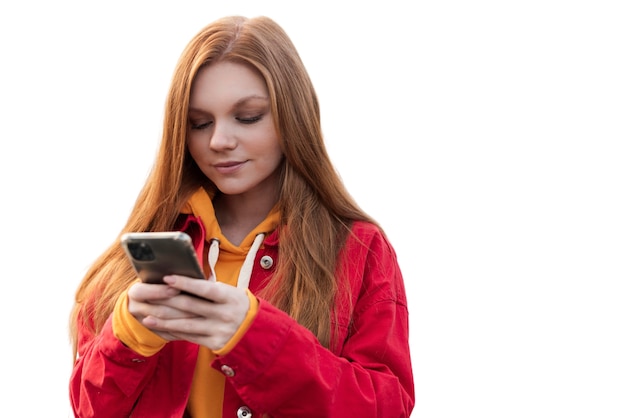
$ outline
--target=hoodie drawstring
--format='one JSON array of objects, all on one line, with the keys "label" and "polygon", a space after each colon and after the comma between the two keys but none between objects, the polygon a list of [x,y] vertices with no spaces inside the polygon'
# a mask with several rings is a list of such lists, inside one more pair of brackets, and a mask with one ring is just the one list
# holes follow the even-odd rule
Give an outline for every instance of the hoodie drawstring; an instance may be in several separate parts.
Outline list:
[{"label": "hoodie drawstring", "polygon": [[[256,255],[265,237],[264,233],[257,234],[240,270],[239,276],[237,282],[237,288],[248,288]],[[212,238],[210,244],[208,252],[208,261],[211,273],[209,280],[216,280],[216,276],[214,268],[219,256],[219,240],[215,238]]]},{"label": "hoodie drawstring", "polygon": [[215,266],[218,258],[219,252],[219,240],[215,238],[211,238],[208,254],[208,261],[211,273],[209,280],[216,281]]}]

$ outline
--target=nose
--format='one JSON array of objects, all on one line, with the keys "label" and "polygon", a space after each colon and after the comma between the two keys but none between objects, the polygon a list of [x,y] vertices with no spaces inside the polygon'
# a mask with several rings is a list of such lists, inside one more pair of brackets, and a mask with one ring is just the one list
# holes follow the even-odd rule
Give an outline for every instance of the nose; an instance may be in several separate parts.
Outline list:
[{"label": "nose", "polygon": [[222,122],[215,122],[213,131],[210,139],[209,146],[212,150],[216,151],[229,150],[236,148],[237,142],[234,130],[230,127],[228,123]]}]

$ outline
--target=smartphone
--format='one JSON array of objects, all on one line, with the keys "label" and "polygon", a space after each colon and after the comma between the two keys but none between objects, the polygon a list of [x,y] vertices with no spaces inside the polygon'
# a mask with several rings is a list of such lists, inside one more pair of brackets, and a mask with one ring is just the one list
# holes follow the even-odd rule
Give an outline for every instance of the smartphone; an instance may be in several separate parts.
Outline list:
[{"label": "smartphone", "polygon": [[162,276],[174,274],[201,279],[205,279],[205,275],[196,255],[191,238],[188,234],[178,231],[166,232],[134,232],[126,233],[121,236],[121,244],[140,279],[147,283],[163,283]]}]

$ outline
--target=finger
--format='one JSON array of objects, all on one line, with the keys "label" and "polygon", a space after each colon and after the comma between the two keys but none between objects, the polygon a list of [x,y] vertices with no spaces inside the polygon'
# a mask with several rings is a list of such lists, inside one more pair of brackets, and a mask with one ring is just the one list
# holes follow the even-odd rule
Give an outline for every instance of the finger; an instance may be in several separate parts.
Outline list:
[{"label": "finger", "polygon": [[156,300],[167,299],[180,294],[180,290],[164,284],[135,283],[129,288],[128,297],[139,302],[148,302]]},{"label": "finger", "polygon": [[153,315],[161,319],[186,319],[190,318],[204,319],[204,324],[182,324],[180,329],[178,324],[174,322],[162,329],[172,330],[177,330],[191,334],[202,333],[209,329],[214,333],[219,332],[223,327],[227,333],[237,329],[244,320],[251,304],[245,291],[233,287],[228,285],[223,285],[225,289],[221,289],[232,291],[232,295],[229,296],[228,300],[222,303],[215,303],[204,298],[195,296],[188,294],[182,294],[160,302],[170,307],[189,313],[190,315],[184,318],[165,318],[162,316]]},{"label": "finger", "polygon": [[185,339],[178,336],[172,334],[168,332],[165,332],[154,329],[147,327],[149,329],[154,333],[164,339],[168,341],[173,341]]},{"label": "finger", "polygon": [[182,276],[172,275],[163,277],[164,282],[170,286],[184,292],[192,294],[216,303],[225,303],[232,297],[228,295],[237,288],[214,281],[196,279]]},{"label": "finger", "polygon": [[160,335],[167,335],[166,339],[172,339],[185,340],[206,346],[212,349],[219,349],[229,341],[236,329],[225,324],[212,322],[203,318],[199,318],[175,320],[165,320],[153,317],[147,317],[141,322],[148,328]]},{"label": "finger", "polygon": [[179,338],[191,337],[192,336],[198,337],[207,335],[207,329],[211,328],[206,319],[197,317],[193,318],[167,319],[150,315],[145,317],[142,321],[143,325],[155,332],[168,333]]},{"label": "finger", "polygon": [[162,319],[175,319],[192,318],[197,316],[196,314],[185,309],[180,309],[179,306],[184,308],[185,305],[181,303],[174,303],[172,299],[163,299],[165,300],[139,304],[135,304],[135,312],[144,317],[151,316]]}]

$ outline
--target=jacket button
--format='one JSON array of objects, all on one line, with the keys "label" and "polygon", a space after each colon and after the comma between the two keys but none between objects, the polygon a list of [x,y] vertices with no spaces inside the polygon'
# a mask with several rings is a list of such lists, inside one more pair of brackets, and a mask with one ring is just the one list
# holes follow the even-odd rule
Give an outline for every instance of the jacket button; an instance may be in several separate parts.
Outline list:
[{"label": "jacket button", "polygon": [[246,406],[241,406],[237,411],[237,418],[252,418],[252,413],[250,409]]},{"label": "jacket button", "polygon": [[274,261],[271,256],[265,255],[260,260],[260,264],[262,268],[266,270],[271,268],[273,266],[274,262]]},{"label": "jacket button", "polygon": [[234,370],[230,367],[226,365],[222,365],[221,368],[222,373],[226,376],[229,377],[233,377],[235,374]]}]

